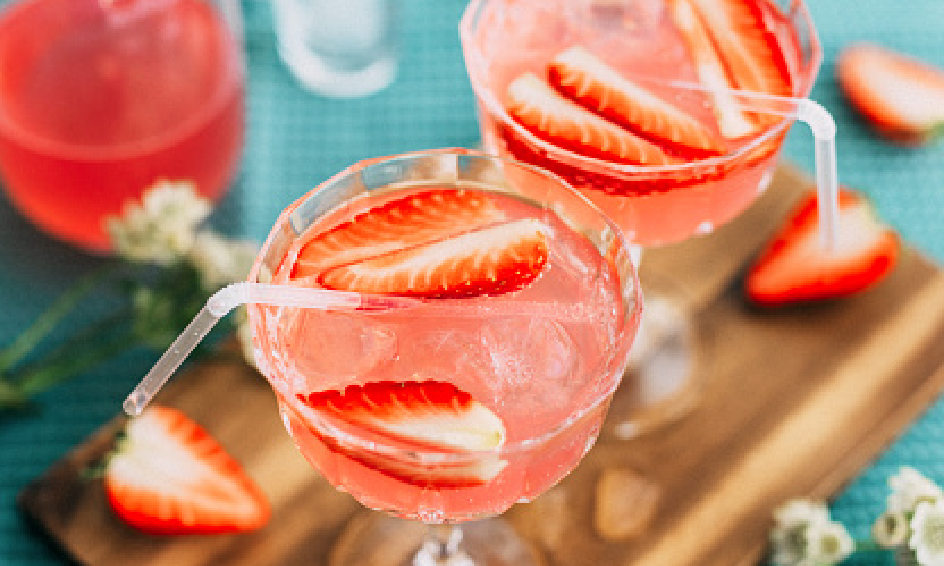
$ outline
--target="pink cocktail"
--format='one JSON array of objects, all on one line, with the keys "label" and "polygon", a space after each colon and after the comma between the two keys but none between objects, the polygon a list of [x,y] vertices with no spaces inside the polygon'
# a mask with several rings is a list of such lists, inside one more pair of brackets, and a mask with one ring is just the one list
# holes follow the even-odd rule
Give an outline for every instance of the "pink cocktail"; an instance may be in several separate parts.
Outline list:
[{"label": "pink cocktail", "polygon": [[138,199],[145,189],[160,179],[191,181],[200,194],[214,200],[220,198],[238,168],[244,133],[244,71],[240,45],[210,0],[22,0],[5,6],[0,21],[0,179],[12,203],[28,218],[49,234],[92,251],[107,251],[109,244],[103,223],[105,216],[118,214],[127,200]]},{"label": "pink cocktail", "polygon": [[252,271],[249,281],[410,299],[408,306],[374,310],[329,310],[250,304],[256,359],[277,395],[285,424],[302,453],[329,481],[372,508],[430,523],[453,523],[495,516],[516,502],[537,497],[572,470],[595,441],[612,394],[620,380],[642,308],[638,284],[622,233],[590,203],[554,176],[532,167],[464,150],[442,150],[363,162],[346,170],[289,206],[277,221]]},{"label": "pink cocktail", "polygon": [[[734,89],[790,97],[805,97],[811,89],[820,61],[820,48],[803,2],[755,0],[503,1],[472,0],[460,25],[468,72],[479,102],[483,137],[486,149],[546,168],[564,177],[600,207],[637,243],[645,247],[675,242],[713,229],[738,214],[766,187],[783,138],[792,120],[752,112],[724,93]],[[545,94],[518,81],[528,72],[565,101],[636,138],[642,138],[651,154],[615,151],[595,146],[595,141],[568,140],[544,115],[533,120],[521,114],[541,112]],[[624,79],[633,86],[625,100],[614,100],[609,89],[626,93]],[[634,116],[619,116],[619,106],[643,109]],[[671,109],[650,112],[652,96]],[[604,71],[586,73],[586,68],[603,65]],[[520,98],[533,104],[522,112]]]},{"label": "pink cocktail", "polygon": [[[803,0],[472,0],[462,19],[460,29],[467,70],[477,98],[483,141],[486,151],[539,166],[561,176],[601,208],[639,249],[675,243],[695,235],[706,234],[746,209],[769,184],[783,139],[798,113],[792,113],[809,93],[820,65],[820,47]],[[696,402],[702,383],[695,364],[705,356],[681,306],[671,275],[662,275],[660,288],[646,281],[649,306],[640,334],[644,339],[631,366],[634,375],[613,404],[621,416],[615,430],[622,437],[632,437],[686,413]],[[831,137],[823,147],[831,151]]]}]

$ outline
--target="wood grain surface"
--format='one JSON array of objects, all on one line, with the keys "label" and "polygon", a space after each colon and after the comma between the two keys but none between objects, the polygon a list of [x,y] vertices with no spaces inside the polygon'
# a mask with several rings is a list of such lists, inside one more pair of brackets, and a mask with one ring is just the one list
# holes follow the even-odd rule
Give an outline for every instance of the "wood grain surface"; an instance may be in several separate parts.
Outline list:
[{"label": "wood grain surface", "polygon": [[[795,496],[830,498],[936,398],[944,383],[944,278],[936,266],[909,248],[894,272],[878,286],[853,298],[771,311],[758,310],[745,302],[739,286],[741,273],[797,199],[806,181],[796,173],[782,168],[769,190],[743,215],[711,236],[645,253],[643,276],[670,279],[679,286],[696,324],[703,392],[694,410],[678,422],[632,441],[617,439],[610,430],[620,416],[612,414],[602,438],[575,471],[558,486],[531,503],[516,506],[504,516],[549,565],[724,566],[755,563],[763,556],[772,508]],[[269,496],[275,513],[269,526],[248,535],[150,538],[125,526],[110,514],[99,481],[81,480],[78,472],[105,452],[121,416],[60,461],[21,492],[19,508],[80,564],[154,566],[328,564],[338,541],[352,538],[348,529],[361,528],[368,512],[348,496],[335,491],[297,454],[278,417],[272,393],[260,376],[238,364],[208,361],[192,367],[163,390],[158,401],[185,409],[245,465]]]}]

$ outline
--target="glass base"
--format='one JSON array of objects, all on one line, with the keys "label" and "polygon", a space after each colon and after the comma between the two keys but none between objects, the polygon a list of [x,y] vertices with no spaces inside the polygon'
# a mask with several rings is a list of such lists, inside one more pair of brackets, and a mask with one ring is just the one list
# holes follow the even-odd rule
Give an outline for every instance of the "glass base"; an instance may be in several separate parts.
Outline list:
[{"label": "glass base", "polygon": [[648,288],[653,290],[645,295],[643,312],[638,333],[632,348],[630,360],[624,378],[611,403],[609,412],[610,432],[620,439],[630,439],[674,423],[688,414],[697,406],[701,385],[699,377],[703,372],[704,356],[691,321],[681,307],[681,293],[662,280],[650,286],[643,282],[644,293]]},{"label": "glass base", "polygon": [[[330,552],[328,566],[547,566],[540,553],[519,536],[507,522],[498,517],[454,526],[428,526],[418,522],[395,518],[382,513],[365,511],[351,520]],[[440,551],[437,547],[434,529],[442,529],[444,548]],[[460,530],[461,536],[447,531],[452,528]]]}]

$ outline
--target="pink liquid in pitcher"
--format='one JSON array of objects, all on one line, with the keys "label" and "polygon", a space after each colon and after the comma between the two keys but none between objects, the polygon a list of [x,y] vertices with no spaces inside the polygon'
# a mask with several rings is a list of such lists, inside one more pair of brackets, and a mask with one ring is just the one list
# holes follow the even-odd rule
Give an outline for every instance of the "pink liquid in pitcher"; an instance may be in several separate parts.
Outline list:
[{"label": "pink liquid in pitcher", "polygon": [[39,227],[55,236],[95,252],[109,249],[102,218],[120,212],[123,204],[159,179],[192,181],[200,194],[216,200],[225,190],[237,168],[244,136],[244,71],[239,47],[209,1],[197,0],[27,0],[7,6],[0,22],[0,179],[13,204]]},{"label": "pink liquid in pitcher", "polygon": [[[611,355],[623,318],[626,297],[621,295],[619,276],[594,243],[547,210],[510,196],[476,189],[465,189],[466,193],[489,200],[500,214],[498,224],[537,221],[547,240],[546,263],[538,277],[519,290],[498,295],[426,299],[422,305],[405,311],[342,312],[251,306],[258,360],[278,395],[285,423],[302,453],[333,484],[372,508],[433,522],[470,520],[499,513],[517,501],[538,496],[572,470],[595,440],[608,404],[588,402],[611,394],[625,361]],[[472,399],[491,427],[500,421],[505,443],[496,450],[425,454],[427,461],[417,461],[422,444],[353,426],[346,418],[332,419],[312,409],[306,398],[340,394],[360,387],[405,382],[440,382],[439,390],[454,388],[464,396],[448,397],[458,407]],[[379,197],[364,198],[312,226],[288,249],[273,276],[274,283],[318,285],[316,276],[298,277],[300,273],[317,273],[320,268],[298,267],[319,257],[304,251],[311,239],[362,212],[416,191],[408,189]],[[522,311],[522,305],[537,305],[542,309]],[[369,410],[388,410],[368,401]],[[384,385],[383,397],[392,395]]]},{"label": "pink liquid in pitcher", "polygon": [[[628,238],[644,246],[672,243],[699,233],[707,233],[744,209],[766,186],[790,121],[732,108],[701,90],[682,90],[675,86],[684,83],[706,87],[757,90],[737,83],[738,72],[716,39],[732,33],[706,14],[722,14],[733,5],[751,26],[734,32],[761,38],[771,57],[764,63],[778,87],[764,92],[784,96],[805,96],[809,91],[819,63],[815,37],[800,37],[809,18],[800,4],[788,15],[769,0],[683,0],[540,2],[522,0],[504,2],[473,1],[463,18],[462,33],[468,71],[480,104],[480,120],[486,147],[500,154],[552,170],[578,188],[624,230]],[[715,155],[693,155],[639,131],[632,131],[658,146],[674,163],[650,166],[622,162],[559,143],[524,125],[509,112],[509,85],[528,71],[558,89],[549,76],[549,64],[560,54],[575,46],[699,123],[717,139],[721,150]],[[705,57],[716,57],[718,77],[706,70]],[[696,29],[685,27],[692,15]]]}]

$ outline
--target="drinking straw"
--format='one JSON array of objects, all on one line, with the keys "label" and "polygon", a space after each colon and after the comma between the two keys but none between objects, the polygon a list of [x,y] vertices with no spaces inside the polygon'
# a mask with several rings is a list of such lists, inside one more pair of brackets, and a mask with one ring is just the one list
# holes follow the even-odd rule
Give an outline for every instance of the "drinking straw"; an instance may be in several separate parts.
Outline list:
[{"label": "drinking straw", "polygon": [[225,287],[211,296],[207,303],[170,346],[124,401],[123,408],[128,415],[135,416],[140,414],[158,391],[222,317],[241,304],[258,303],[288,307],[354,310],[384,310],[413,307],[421,301],[404,297],[374,295],[282,285],[241,282]]},{"label": "drinking straw", "polygon": [[221,318],[240,305],[250,303],[268,304],[273,306],[330,310],[389,312],[411,309],[410,317],[477,318],[493,316],[521,316],[531,318],[545,318],[557,321],[584,322],[594,320],[599,313],[586,305],[553,302],[505,301],[498,303],[439,300],[429,301],[419,298],[319,289],[292,285],[240,282],[225,287],[211,296],[207,303],[169,347],[124,401],[123,408],[128,415],[135,416],[140,414],[160,389]]},{"label": "drinking straw", "polygon": [[718,87],[709,88],[697,83],[682,81],[668,81],[645,78],[645,80],[680,90],[692,90],[702,92],[706,94],[721,93],[746,111],[770,114],[793,119],[806,123],[815,138],[814,162],[816,185],[820,218],[820,243],[823,248],[830,251],[835,250],[838,234],[838,176],[835,144],[836,124],[828,110],[818,103],[807,98],[781,96],[736,89],[729,89]]}]

